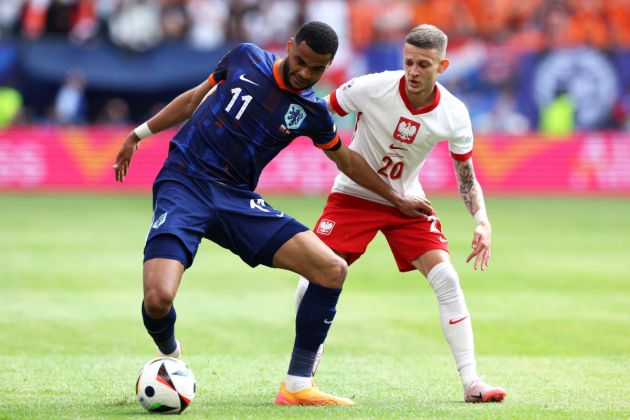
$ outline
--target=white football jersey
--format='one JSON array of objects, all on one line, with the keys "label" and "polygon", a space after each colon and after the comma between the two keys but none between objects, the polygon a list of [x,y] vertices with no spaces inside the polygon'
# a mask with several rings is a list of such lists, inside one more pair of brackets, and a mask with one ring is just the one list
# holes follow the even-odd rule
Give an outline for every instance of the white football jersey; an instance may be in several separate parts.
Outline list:
[{"label": "white football jersey", "polygon": [[[403,70],[371,74],[355,78],[342,85],[330,95],[330,101],[334,110],[341,116],[357,111],[357,120],[351,143],[349,147],[363,156],[374,171],[382,175],[382,179],[403,195],[426,198],[419,181],[419,173],[429,154],[439,142],[447,141],[453,159],[466,160],[471,156],[473,145],[473,133],[469,114],[465,105],[438,82],[434,103],[414,111],[406,94]],[[387,200],[359,185],[341,172],[335,179],[332,191],[339,192],[381,203],[391,205]]]}]

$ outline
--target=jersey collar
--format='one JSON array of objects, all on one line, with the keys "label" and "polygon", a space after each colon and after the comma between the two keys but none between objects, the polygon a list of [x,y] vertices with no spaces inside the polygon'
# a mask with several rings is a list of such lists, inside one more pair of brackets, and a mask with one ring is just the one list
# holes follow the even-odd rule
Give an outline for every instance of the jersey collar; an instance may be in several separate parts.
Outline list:
[{"label": "jersey collar", "polygon": [[280,59],[279,59],[274,62],[273,69],[274,78],[276,82],[277,85],[283,90],[287,91],[291,93],[299,94],[304,91],[302,90],[294,90],[287,87],[282,78],[280,70],[280,64],[282,60]]},{"label": "jersey collar", "polygon": [[439,104],[441,98],[441,94],[437,84],[436,84],[434,88],[435,92],[435,96],[432,103],[422,108],[414,109],[406,93],[405,86],[405,78],[404,74],[399,83],[399,89],[400,95],[409,111],[413,114],[416,115],[427,113],[431,111],[436,108]]}]

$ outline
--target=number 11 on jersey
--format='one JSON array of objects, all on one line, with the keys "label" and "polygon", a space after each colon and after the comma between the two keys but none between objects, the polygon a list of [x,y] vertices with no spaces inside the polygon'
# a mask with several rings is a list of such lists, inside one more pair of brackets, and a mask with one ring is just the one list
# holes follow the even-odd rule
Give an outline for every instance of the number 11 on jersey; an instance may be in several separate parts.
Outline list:
[{"label": "number 11 on jersey", "polygon": [[[249,104],[253,97],[250,95],[245,95],[240,98],[243,102],[240,108],[235,117],[236,120],[239,120],[242,115]],[[237,87],[237,88],[230,89],[233,95],[231,100],[225,109],[226,112],[229,112],[234,105],[237,99],[241,93],[242,89]]]}]

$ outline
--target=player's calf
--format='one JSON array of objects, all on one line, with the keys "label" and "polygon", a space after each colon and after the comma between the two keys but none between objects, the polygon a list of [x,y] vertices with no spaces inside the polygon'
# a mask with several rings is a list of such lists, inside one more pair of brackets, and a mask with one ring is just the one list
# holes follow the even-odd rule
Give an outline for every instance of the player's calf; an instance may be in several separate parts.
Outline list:
[{"label": "player's calf", "polygon": [[[309,285],[309,281],[304,277],[300,276],[294,297],[296,315],[299,308],[303,297]],[[312,371],[312,375],[314,376],[316,372],[320,362],[323,355],[324,348],[324,344],[321,344],[318,349]]]},{"label": "player's calf", "polygon": [[165,317],[157,319],[150,317],[145,309],[143,301],[141,309],[144,324],[147,331],[152,338],[158,348],[161,355],[178,358],[180,356],[171,356],[169,355],[180,353],[181,355],[181,349],[179,343],[175,338],[175,333],[174,329],[176,318],[176,312],[173,305]]}]

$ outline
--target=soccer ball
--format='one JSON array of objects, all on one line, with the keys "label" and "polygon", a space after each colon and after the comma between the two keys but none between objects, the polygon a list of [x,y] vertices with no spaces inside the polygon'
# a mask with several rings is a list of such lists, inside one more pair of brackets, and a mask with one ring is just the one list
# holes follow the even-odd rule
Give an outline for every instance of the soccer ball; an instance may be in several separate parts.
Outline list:
[{"label": "soccer ball", "polygon": [[161,357],[149,361],[140,371],[136,380],[136,392],[138,400],[142,406],[150,412],[170,414],[179,414],[190,404],[194,397],[196,390],[195,378],[193,373],[184,362],[178,359],[167,357]]}]

